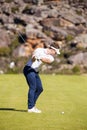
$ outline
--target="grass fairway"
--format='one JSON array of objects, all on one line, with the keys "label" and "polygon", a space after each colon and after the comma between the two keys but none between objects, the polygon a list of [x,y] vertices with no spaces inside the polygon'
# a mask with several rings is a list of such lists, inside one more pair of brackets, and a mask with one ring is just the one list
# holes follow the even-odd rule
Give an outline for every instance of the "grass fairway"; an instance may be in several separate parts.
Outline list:
[{"label": "grass fairway", "polygon": [[[20,74],[21,75],[0,75],[0,130],[87,130],[87,76],[74,76],[54,75],[56,76],[50,75],[41,75],[42,83],[43,81],[44,90],[37,103],[37,107],[42,110],[42,114],[27,113],[27,93],[28,89],[24,76]],[[61,113],[64,112],[64,114]]]}]

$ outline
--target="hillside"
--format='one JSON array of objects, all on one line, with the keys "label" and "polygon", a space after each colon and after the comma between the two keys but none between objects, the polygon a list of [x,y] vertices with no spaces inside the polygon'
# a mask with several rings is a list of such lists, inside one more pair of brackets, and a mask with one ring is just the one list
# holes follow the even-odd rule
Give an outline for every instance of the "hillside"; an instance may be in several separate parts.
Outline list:
[{"label": "hillside", "polygon": [[[52,44],[56,44],[60,46],[61,46],[61,55],[58,56],[53,64],[49,65],[43,65],[41,71],[41,72],[46,73],[65,73],[69,74],[78,73],[87,73],[87,4],[86,0],[75,0],[77,1],[71,0],[44,0],[46,1],[40,0],[19,0],[21,1],[15,0],[0,0],[0,73],[18,73],[22,72],[23,67],[26,62],[28,59],[31,53],[31,49],[30,42],[34,42],[32,43],[39,42],[43,42],[47,45]],[[26,36],[28,39],[27,43],[26,41]]]}]

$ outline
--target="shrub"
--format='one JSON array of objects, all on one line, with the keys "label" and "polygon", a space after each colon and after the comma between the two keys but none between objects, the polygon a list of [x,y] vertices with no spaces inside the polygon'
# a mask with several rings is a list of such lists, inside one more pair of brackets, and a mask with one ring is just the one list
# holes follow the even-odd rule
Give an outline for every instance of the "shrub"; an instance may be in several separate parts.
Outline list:
[{"label": "shrub", "polygon": [[16,37],[12,42],[10,46],[11,50],[12,51],[19,46],[19,44],[18,37]]},{"label": "shrub", "polygon": [[87,73],[87,66],[84,66],[84,72]]},{"label": "shrub", "polygon": [[76,73],[80,73],[80,66],[77,65],[73,67],[72,72],[76,74]]},{"label": "shrub", "polygon": [[78,15],[82,15],[82,10],[76,10],[76,12]]},{"label": "shrub", "polygon": [[72,74],[72,71],[70,69],[64,68],[66,69],[63,68],[62,70],[58,70],[60,71],[56,73],[59,74],[68,74],[66,75],[71,74]]},{"label": "shrub", "polygon": [[49,30],[45,30],[44,32],[47,36],[51,36],[52,32]]},{"label": "shrub", "polygon": [[12,7],[11,9],[12,13],[15,13],[19,11],[19,7]]},{"label": "shrub", "polygon": [[9,47],[1,47],[0,50],[0,56],[9,56],[11,51]]},{"label": "shrub", "polygon": [[5,0],[5,2],[9,3],[13,1],[14,0]]},{"label": "shrub", "polygon": [[69,34],[66,38],[66,42],[72,41],[74,37],[73,36]]}]

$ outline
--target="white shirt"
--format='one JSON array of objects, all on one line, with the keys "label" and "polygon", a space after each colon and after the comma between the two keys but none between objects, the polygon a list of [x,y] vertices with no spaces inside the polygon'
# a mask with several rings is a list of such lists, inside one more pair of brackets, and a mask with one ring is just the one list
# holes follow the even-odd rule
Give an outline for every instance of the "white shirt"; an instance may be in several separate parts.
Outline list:
[{"label": "white shirt", "polygon": [[33,52],[32,59],[34,56],[36,60],[32,63],[31,67],[38,71],[38,69],[42,63],[43,62],[39,59],[44,58],[46,58],[52,62],[54,61],[54,57],[51,55],[47,54],[47,49],[43,48],[38,48]]}]

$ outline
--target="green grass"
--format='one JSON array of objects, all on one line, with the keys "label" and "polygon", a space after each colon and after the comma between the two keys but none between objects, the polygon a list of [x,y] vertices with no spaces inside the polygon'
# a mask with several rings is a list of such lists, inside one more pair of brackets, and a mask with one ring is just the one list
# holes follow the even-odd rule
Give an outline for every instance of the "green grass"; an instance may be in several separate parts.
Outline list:
[{"label": "green grass", "polygon": [[[87,76],[75,76],[55,75],[41,75],[42,83],[43,81],[44,91],[38,100],[37,105],[38,108],[42,110],[42,114],[27,113],[27,95],[28,89],[24,76],[20,74],[18,75],[14,74],[16,75],[0,75],[0,130],[87,130]],[[64,110],[64,114],[60,113]]]}]

